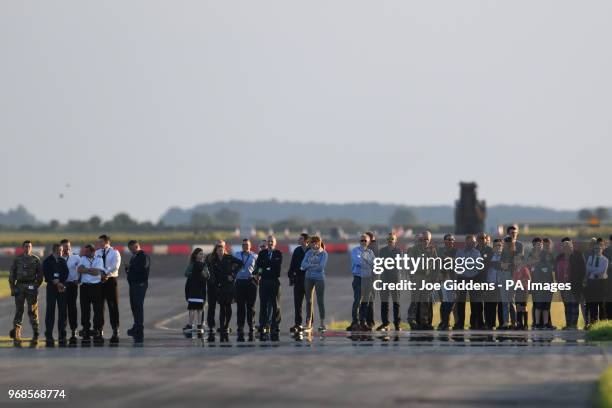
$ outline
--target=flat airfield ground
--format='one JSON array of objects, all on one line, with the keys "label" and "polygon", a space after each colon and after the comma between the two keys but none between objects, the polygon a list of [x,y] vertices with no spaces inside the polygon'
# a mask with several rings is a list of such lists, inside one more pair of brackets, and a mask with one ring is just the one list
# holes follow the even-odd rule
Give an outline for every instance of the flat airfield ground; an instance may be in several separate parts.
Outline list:
[{"label": "flat airfield ground", "polygon": [[[292,293],[286,278],[282,279],[283,334],[278,342],[264,341],[238,343],[232,334],[229,344],[203,339],[185,339],[180,332],[186,318],[183,287],[184,257],[154,257],[149,290],[145,304],[146,336],[144,346],[134,346],[124,331],[132,322],[125,279],[120,281],[122,334],[119,346],[84,346],[46,348],[43,342],[32,344],[24,340],[19,348],[5,337],[0,342],[0,404],[37,405],[86,404],[90,406],[184,406],[191,403],[206,406],[389,406],[445,407],[450,406],[587,406],[591,404],[597,378],[608,364],[609,346],[584,342],[584,331],[472,332],[404,332],[350,338],[345,331],[330,330],[325,337],[294,339],[287,332],[293,321]],[[347,255],[331,255],[326,284],[327,322],[349,320],[352,298]],[[64,389],[66,400],[27,401],[8,400],[8,389]],[[0,299],[0,328],[8,333],[13,317],[13,299]],[[40,320],[44,321],[45,300],[40,295]],[[25,315],[25,337],[31,332]],[[403,303],[401,313],[405,315],[407,305]],[[105,330],[107,339],[111,328],[107,326]],[[235,328],[235,312],[231,323]]]}]

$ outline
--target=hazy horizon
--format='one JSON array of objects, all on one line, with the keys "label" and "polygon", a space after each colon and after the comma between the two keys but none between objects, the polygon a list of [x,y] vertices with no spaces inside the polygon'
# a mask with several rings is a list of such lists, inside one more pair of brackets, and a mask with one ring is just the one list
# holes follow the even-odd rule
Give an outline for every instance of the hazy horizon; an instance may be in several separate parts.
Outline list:
[{"label": "hazy horizon", "polygon": [[333,203],[372,202],[414,205],[453,205],[459,194],[459,181],[477,181],[479,197],[489,206],[514,204],[576,210],[585,207],[612,207],[612,191],[604,188],[608,159],[612,146],[612,48],[612,2],[528,1],[382,1],[318,1],[301,4],[284,2],[140,1],[92,3],[73,1],[37,2],[8,0],[0,3],[0,87],[3,193],[0,197],[0,212],[22,204],[40,220],[83,219],[96,214],[106,220],[123,210],[139,220],[156,220],[170,207],[190,208],[198,204],[235,199],[246,200],[312,201]]}]

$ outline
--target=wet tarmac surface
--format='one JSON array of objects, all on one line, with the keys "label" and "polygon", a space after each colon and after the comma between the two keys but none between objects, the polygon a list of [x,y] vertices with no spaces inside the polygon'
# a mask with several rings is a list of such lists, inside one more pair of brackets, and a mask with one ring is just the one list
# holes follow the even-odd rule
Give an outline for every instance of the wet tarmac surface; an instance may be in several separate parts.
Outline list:
[{"label": "wet tarmac surface", "polygon": [[[152,278],[145,306],[145,342],[136,346],[124,332],[131,324],[126,281],[120,281],[121,340],[118,345],[109,345],[110,327],[105,327],[105,344],[83,343],[80,339],[73,345],[47,347],[43,339],[33,343],[26,340],[16,344],[6,336],[11,326],[13,311],[12,299],[0,300],[0,325],[5,331],[0,338],[0,405],[42,406],[66,403],[90,406],[111,407],[257,406],[416,406],[421,407],[472,406],[571,407],[590,406],[597,378],[609,363],[607,345],[585,342],[585,331],[408,331],[381,333],[351,333],[341,330],[329,330],[322,336],[293,337],[289,334],[293,313],[291,288],[283,285],[281,333],[277,341],[270,339],[239,342],[233,332],[226,343],[218,336],[186,339],[181,329],[186,319],[182,278]],[[329,278],[326,283],[326,305],[328,309],[328,322],[345,320],[350,317],[350,277]],[[7,399],[8,389],[65,389],[67,397],[62,401],[19,401]],[[44,319],[44,296],[40,296],[41,323]],[[24,324],[24,336],[31,336],[28,320]]]}]

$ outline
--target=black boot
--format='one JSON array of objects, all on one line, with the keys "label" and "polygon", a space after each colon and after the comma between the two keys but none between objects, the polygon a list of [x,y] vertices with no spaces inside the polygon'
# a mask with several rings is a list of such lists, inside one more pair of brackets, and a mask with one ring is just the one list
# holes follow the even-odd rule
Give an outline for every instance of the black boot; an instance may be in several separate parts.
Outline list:
[{"label": "black boot", "polygon": [[110,339],[110,344],[118,344],[119,342],[119,338],[117,329],[115,329],[114,328],[113,333]]}]

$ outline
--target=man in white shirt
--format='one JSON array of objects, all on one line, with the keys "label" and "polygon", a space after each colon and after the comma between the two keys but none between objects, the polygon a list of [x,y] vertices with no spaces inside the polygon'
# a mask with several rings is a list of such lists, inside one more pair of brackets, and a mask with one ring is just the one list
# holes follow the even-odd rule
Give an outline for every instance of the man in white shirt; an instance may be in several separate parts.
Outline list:
[{"label": "man in white shirt", "polygon": [[78,297],[79,274],[77,270],[80,263],[80,256],[72,253],[71,242],[67,239],[63,239],[60,243],[62,246],[62,256],[66,261],[68,267],[69,273],[68,277],[65,283],[65,292],[66,306],[69,324],[72,334],[69,340],[72,343],[76,342],[76,331],[78,327],[77,296]]},{"label": "man in white shirt", "polygon": [[[81,319],[83,340],[89,340],[93,333],[94,341],[99,342],[103,341],[102,333],[103,325],[103,305],[101,276],[104,271],[103,262],[101,258],[95,256],[95,249],[93,245],[89,244],[84,247],[84,256],[81,257],[77,270],[80,275],[80,290]],[[91,325],[90,315],[92,306],[94,311],[93,322],[94,331],[90,331]]]},{"label": "man in white shirt", "polygon": [[[110,343],[115,344],[119,342],[118,331],[119,326],[118,289],[117,279],[121,261],[121,257],[118,251],[111,246],[110,237],[105,234],[98,236],[98,248],[95,255],[102,259],[104,268],[101,279],[102,281],[102,295],[103,303],[106,302],[108,306],[110,322],[113,332]],[[102,326],[104,326],[104,311],[102,317]]]}]

